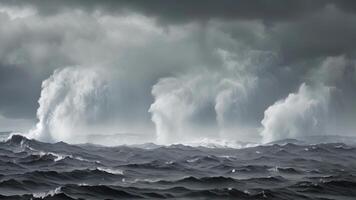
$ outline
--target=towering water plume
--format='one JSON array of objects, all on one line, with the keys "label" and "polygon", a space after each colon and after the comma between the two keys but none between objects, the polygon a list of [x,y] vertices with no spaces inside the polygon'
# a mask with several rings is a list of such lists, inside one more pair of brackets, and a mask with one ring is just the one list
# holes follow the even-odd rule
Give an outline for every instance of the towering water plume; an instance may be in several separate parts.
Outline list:
[{"label": "towering water plume", "polygon": [[41,95],[39,101],[39,107],[37,112],[38,122],[35,129],[31,130],[29,136],[38,139],[46,141],[69,141],[74,139],[78,142],[86,142],[86,134],[90,134],[90,126],[94,125],[99,119],[103,117],[108,110],[107,103],[107,86],[105,80],[99,75],[99,71],[92,69],[76,67],[69,67],[61,70],[56,70],[53,75],[43,82]]},{"label": "towering water plume", "polygon": [[316,88],[314,88],[303,83],[297,92],[289,94],[286,98],[276,102],[267,109],[264,114],[264,118],[261,123],[263,127],[261,134],[263,138],[263,142],[270,142],[276,140],[287,138],[293,138],[305,136],[322,134],[326,117],[330,95],[331,88],[323,86]]},{"label": "towering water plume", "polygon": [[152,114],[152,121],[155,123],[158,142],[163,143],[185,142],[195,140],[199,140],[207,138],[214,139],[245,139],[254,134],[242,131],[244,114],[249,110],[247,103],[250,96],[253,92],[258,83],[258,78],[255,74],[255,69],[251,64],[251,60],[247,59],[238,60],[235,56],[228,52],[220,49],[217,54],[222,57],[222,68],[218,71],[209,70],[198,73],[192,72],[181,76],[164,78],[159,81],[153,88],[152,93],[155,99],[149,110]]}]

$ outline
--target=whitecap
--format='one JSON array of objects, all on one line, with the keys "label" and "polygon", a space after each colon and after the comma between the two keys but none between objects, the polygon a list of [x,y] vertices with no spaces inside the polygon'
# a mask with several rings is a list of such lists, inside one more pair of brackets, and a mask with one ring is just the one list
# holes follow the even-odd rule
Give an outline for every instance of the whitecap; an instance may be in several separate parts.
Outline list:
[{"label": "whitecap", "polygon": [[274,172],[278,173],[279,171],[279,167],[277,166],[274,167],[270,168],[269,167],[268,171],[273,172]]},{"label": "whitecap", "polygon": [[44,192],[34,193],[31,195],[35,198],[39,198],[43,199],[47,197],[52,197],[57,194],[61,193],[61,187],[58,187],[54,189],[47,192]]},{"label": "whitecap", "polygon": [[122,175],[124,174],[124,171],[120,169],[115,169],[103,167],[98,167],[95,169],[106,172],[111,174]]},{"label": "whitecap", "polygon": [[191,159],[185,160],[189,163],[192,163],[198,161],[200,159],[198,158],[193,158],[195,159]]}]

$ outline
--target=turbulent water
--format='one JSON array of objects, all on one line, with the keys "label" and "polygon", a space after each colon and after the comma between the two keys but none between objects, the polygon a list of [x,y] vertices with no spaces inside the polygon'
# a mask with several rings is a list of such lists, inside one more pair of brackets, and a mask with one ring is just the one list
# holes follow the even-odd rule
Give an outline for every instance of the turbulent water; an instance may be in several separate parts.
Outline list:
[{"label": "turbulent water", "polygon": [[51,144],[29,139],[15,135],[0,144],[0,199],[173,199],[323,199],[356,199],[356,148],[342,143],[332,143],[311,145],[286,143],[287,144],[274,144],[240,149],[193,147],[178,145],[173,145],[168,147],[155,145],[107,147],[91,145],[70,145],[62,142]]}]

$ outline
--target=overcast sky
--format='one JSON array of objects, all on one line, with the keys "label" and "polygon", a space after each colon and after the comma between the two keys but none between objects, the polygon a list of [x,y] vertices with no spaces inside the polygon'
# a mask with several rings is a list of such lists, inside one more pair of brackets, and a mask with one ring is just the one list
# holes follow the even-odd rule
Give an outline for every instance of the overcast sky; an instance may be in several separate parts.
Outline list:
[{"label": "overcast sky", "polygon": [[327,134],[356,135],[356,1],[337,0],[333,1],[323,0],[276,0],[272,1],[252,0],[154,0],[150,1],[126,0],[63,0],[59,1],[23,0],[0,1],[0,131],[12,130],[28,133],[33,137],[46,141],[67,141],[92,142],[87,135],[109,135],[117,133],[132,133],[136,137],[129,143],[151,141],[162,143],[171,143],[205,139],[262,141],[266,142],[278,139],[315,134]]}]

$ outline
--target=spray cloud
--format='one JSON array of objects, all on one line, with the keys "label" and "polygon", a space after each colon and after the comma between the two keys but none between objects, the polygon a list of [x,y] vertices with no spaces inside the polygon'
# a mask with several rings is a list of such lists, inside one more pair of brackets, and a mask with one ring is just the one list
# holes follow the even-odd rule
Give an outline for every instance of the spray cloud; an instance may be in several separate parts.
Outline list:
[{"label": "spray cloud", "polygon": [[38,139],[46,141],[69,141],[74,139],[78,142],[86,142],[85,134],[90,134],[90,126],[95,126],[95,122],[99,119],[104,116],[107,111],[107,86],[105,82],[99,74],[100,72],[93,69],[85,69],[78,67],[69,67],[61,70],[56,70],[53,75],[43,82],[41,95],[39,101],[39,107],[37,112],[38,122],[35,129],[31,130],[29,136]]},{"label": "spray cloud", "polygon": [[254,137],[254,133],[243,131],[242,127],[244,114],[249,111],[247,105],[249,99],[258,84],[258,78],[255,71],[256,69],[251,61],[260,54],[250,55],[244,59],[239,58],[227,51],[221,49],[216,52],[221,57],[223,69],[218,71],[205,71],[197,73],[193,72],[181,76],[165,78],[161,79],[157,84],[153,86],[152,95],[156,98],[149,110],[152,115],[152,121],[155,123],[158,142],[163,143],[172,143],[206,139],[250,139]]},{"label": "spray cloud", "polygon": [[285,99],[279,101],[267,108],[264,114],[264,118],[261,123],[263,127],[261,134],[263,138],[262,142],[270,142],[276,140],[287,138],[293,138],[305,136],[322,134],[327,113],[331,87],[319,86],[318,88],[314,88],[303,83],[297,92],[289,94]]}]

